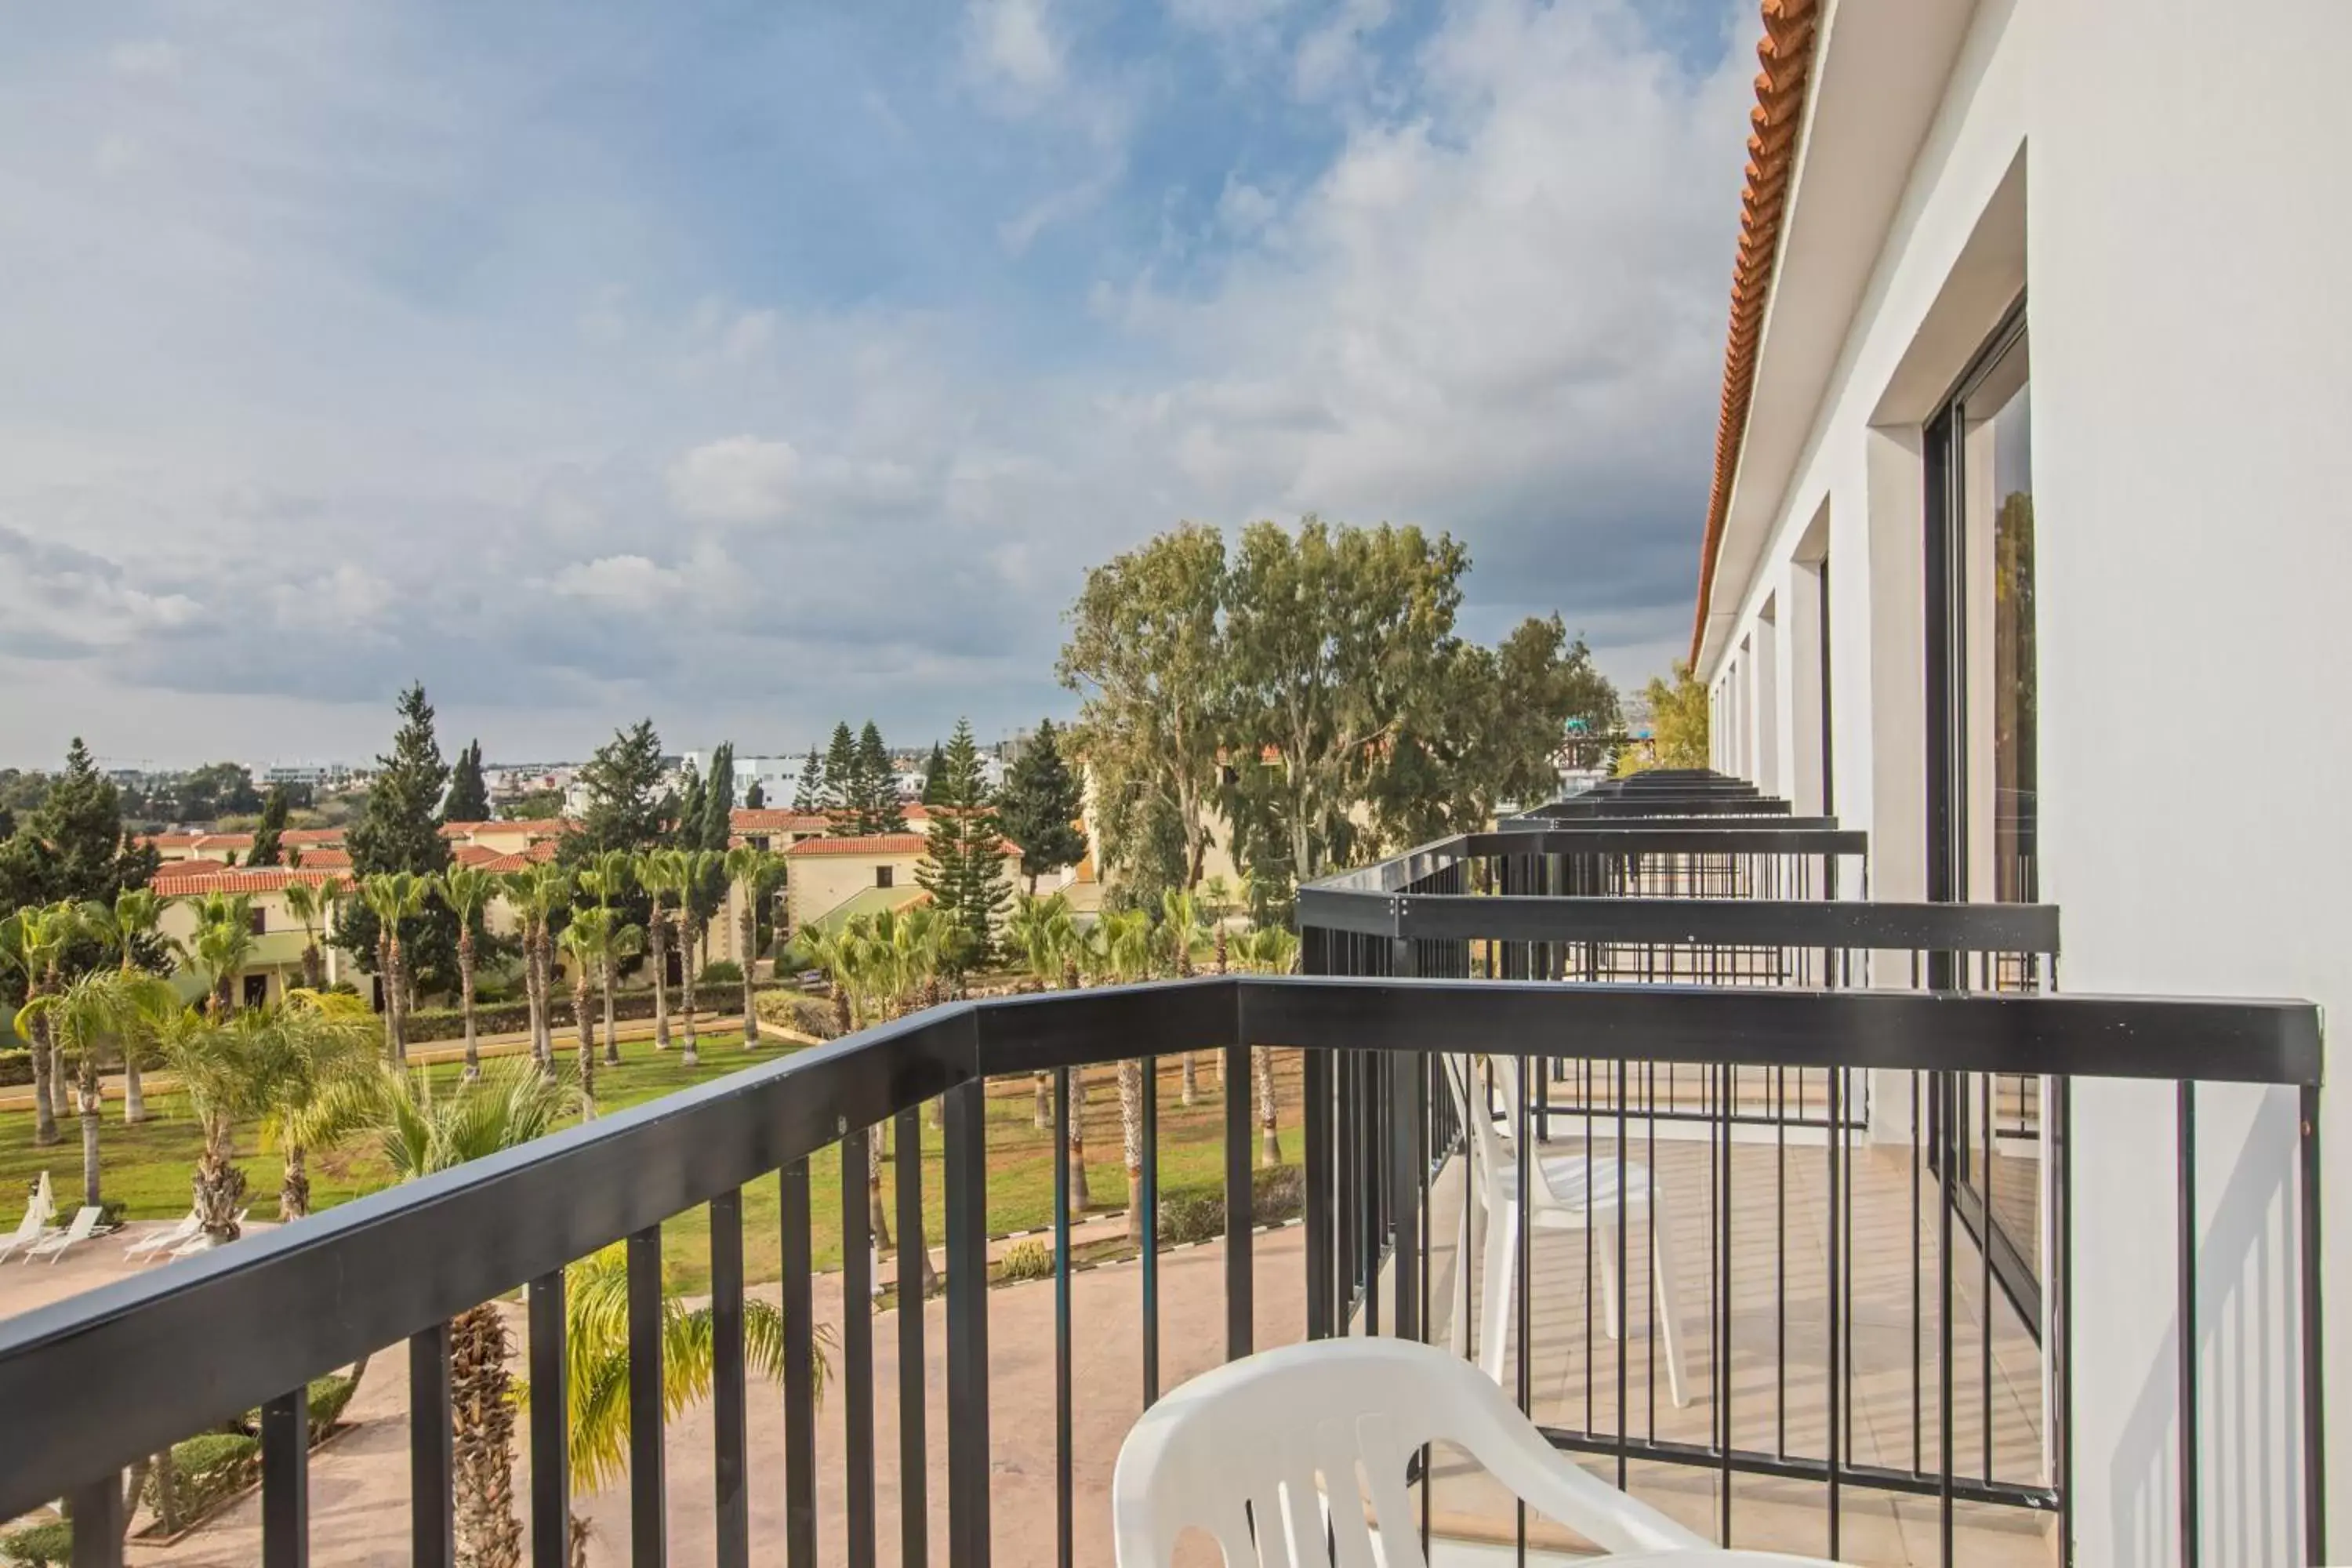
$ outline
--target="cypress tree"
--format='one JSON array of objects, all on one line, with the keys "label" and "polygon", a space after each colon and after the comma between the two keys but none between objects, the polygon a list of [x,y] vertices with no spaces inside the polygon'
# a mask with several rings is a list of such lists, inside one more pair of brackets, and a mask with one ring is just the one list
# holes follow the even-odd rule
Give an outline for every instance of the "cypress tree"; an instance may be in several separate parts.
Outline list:
[{"label": "cypress tree", "polygon": [[731,834],[731,815],[734,804],[734,751],[730,742],[719,745],[712,754],[710,771],[704,782],[704,799],[696,846],[724,854]]},{"label": "cypress tree", "polygon": [[0,900],[7,910],[59,900],[111,902],[124,888],[144,886],[161,861],[153,847],[137,843],[124,829],[118,787],[99,768],[80,737],[71,742],[64,771],[47,781],[39,804],[25,814],[0,848]]},{"label": "cypress tree", "polygon": [[1061,754],[1058,732],[1050,719],[1042,721],[1008,771],[999,810],[1003,831],[1019,846],[1030,889],[1034,892],[1038,876],[1074,865],[1087,851],[1087,842],[1077,825],[1083,807],[1081,785]]},{"label": "cypress tree", "polygon": [[244,863],[249,867],[274,867],[283,864],[283,835],[289,816],[289,795],[283,785],[274,784],[268,793],[251,848]]},{"label": "cypress tree", "polygon": [[920,796],[921,803],[928,806],[939,804],[939,793],[942,785],[945,764],[944,752],[939,743],[935,742],[931,754],[926,765],[924,787]]},{"label": "cypress tree", "polygon": [[941,917],[963,936],[950,962],[961,970],[983,964],[993,949],[995,929],[1012,895],[1002,872],[1006,851],[968,720],[960,721],[945,751],[940,798],[929,817],[926,851],[916,873],[919,885],[928,891]]},{"label": "cypress tree", "polygon": [[820,807],[829,817],[828,834],[850,837],[863,831],[863,803],[856,739],[845,721],[838,722],[825,754],[824,774],[824,785]]},{"label": "cypress tree", "polygon": [[489,820],[492,815],[483,768],[480,742],[477,739],[459,752],[454,764],[447,795],[441,814],[445,822],[477,822]]},{"label": "cypress tree", "polygon": [[877,835],[899,833],[904,820],[898,803],[890,756],[877,724],[869,719],[859,736],[856,755],[860,832]]},{"label": "cypress tree", "polygon": [[746,792],[743,802],[744,808],[748,810],[760,810],[765,808],[764,790],[761,783],[756,776]]}]

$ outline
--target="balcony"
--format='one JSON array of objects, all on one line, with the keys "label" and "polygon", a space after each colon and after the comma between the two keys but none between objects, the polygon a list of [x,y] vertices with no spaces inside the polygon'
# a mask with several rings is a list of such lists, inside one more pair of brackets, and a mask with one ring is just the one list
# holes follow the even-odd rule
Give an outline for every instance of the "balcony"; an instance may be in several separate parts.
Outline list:
[{"label": "balcony", "polygon": [[[1303,976],[1244,975],[950,1004],[0,1324],[0,1407],[46,1414],[0,1427],[0,1518],[64,1496],[77,1517],[77,1563],[121,1563],[121,1470],[139,1458],[245,1408],[262,1407],[262,1487],[244,1540],[260,1562],[455,1561],[448,1321],[480,1302],[527,1290],[525,1370],[538,1390],[562,1387],[564,1265],[616,1241],[629,1244],[632,1402],[658,1389],[660,1227],[707,1210],[715,1335],[712,1401],[666,1423],[638,1403],[625,1484],[584,1500],[569,1485],[561,1402],[534,1397],[520,1443],[531,1563],[564,1563],[572,1510],[596,1521],[590,1561],[1108,1562],[1108,1476],[1124,1426],[1161,1391],[1211,1364],[1302,1336],[1399,1333],[1485,1356],[1500,1317],[1502,1381],[1560,1448],[1697,1528],[1732,1542],[1871,1563],[2038,1562],[2106,1520],[2077,1519],[2068,1354],[2082,1296],[2066,1216],[2074,1086],[2088,1079],[2165,1085],[2184,1147],[2193,1149],[2200,1083],[2268,1084],[2300,1096],[2303,1181],[2287,1275],[2305,1336],[2284,1359],[2307,1421],[2302,1452],[2277,1457],[2316,1540],[2316,1324],[2318,1017],[2308,1005],[2057,995],[2054,910],[1868,903],[1865,843],[1726,780],[1669,777],[1560,805],[1302,889]],[[1159,1099],[1146,1096],[1140,1134],[1146,1241],[1135,1262],[1087,1270],[1074,1259],[1066,1138],[1074,1072],[1188,1051],[1222,1062],[1223,1237],[1177,1251],[1158,1245]],[[1459,1103],[1624,1190],[1635,1163],[1654,1173],[1667,1219],[1573,1233],[1521,1224],[1504,1310],[1487,1310],[1475,1128],[1446,1085],[1467,1052],[1489,1064]],[[991,1289],[989,1081],[1052,1075],[1057,1162],[1051,1278]],[[405,1486],[360,1506],[341,1488],[313,1487],[302,1390],[311,1378],[404,1343]],[[943,1244],[944,1293],[918,1311],[863,1311],[877,1282],[863,1194],[843,1203],[843,1271],[813,1270],[811,1159],[837,1144],[853,1169],[887,1124],[898,1247]],[[1578,1548],[1437,1454],[1420,1467],[1416,1494],[1436,1561],[1561,1560]],[[2263,1372],[2198,1352],[2200,1257],[2192,1160],[2149,1205],[2188,1326],[2176,1415],[2192,1428]],[[1303,1105],[1304,1223],[1261,1230],[1251,1209],[1253,1048],[1274,1047]],[[787,1366],[804,1369],[828,1328],[830,1382],[746,1373],[744,1194],[763,1184],[777,1194]],[[1675,1308],[1687,1404],[1674,1403],[1648,1262],[1662,1238],[1681,1265]],[[2148,1497],[2191,1518],[2217,1485],[2189,1444]],[[920,1125],[942,1100],[941,1158],[926,1162]]]}]

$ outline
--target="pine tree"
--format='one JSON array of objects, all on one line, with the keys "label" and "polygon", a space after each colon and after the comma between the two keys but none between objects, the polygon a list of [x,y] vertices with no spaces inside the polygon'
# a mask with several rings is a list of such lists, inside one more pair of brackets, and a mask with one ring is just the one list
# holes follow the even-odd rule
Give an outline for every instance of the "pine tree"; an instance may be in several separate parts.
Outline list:
[{"label": "pine tree", "polygon": [[904,818],[899,807],[891,759],[877,724],[869,719],[859,736],[856,755],[861,833],[872,835],[893,834],[901,831]]},{"label": "pine tree", "polygon": [[1006,852],[968,720],[960,721],[944,753],[940,800],[929,817],[926,854],[917,868],[917,881],[930,896],[942,919],[964,938],[950,959],[953,968],[967,969],[984,963],[993,948],[995,929],[1012,894],[1002,871]]},{"label": "pine tree", "polygon": [[924,787],[920,796],[921,803],[927,806],[939,804],[939,793],[942,785],[945,764],[944,752],[939,743],[935,742],[931,754],[926,765]]},{"label": "pine tree", "polygon": [[477,822],[489,820],[492,815],[483,770],[480,742],[477,739],[460,751],[454,764],[447,795],[441,813],[444,822]]},{"label": "pine tree", "polygon": [[283,835],[289,816],[289,795],[282,784],[273,784],[267,795],[252,846],[244,863],[249,867],[274,867],[283,864]]},{"label": "pine tree", "polygon": [[100,771],[79,737],[71,742],[64,772],[49,779],[39,804],[23,816],[0,848],[0,905],[9,910],[59,900],[112,902],[121,889],[145,885],[161,860],[153,847],[137,842],[124,830],[118,786]]},{"label": "pine tree", "polygon": [[565,862],[578,865],[610,848],[635,852],[662,842],[678,802],[663,786],[664,770],[659,738],[648,718],[625,731],[618,731],[582,768],[580,776],[588,795],[580,829],[562,839]]},{"label": "pine tree", "polygon": [[863,815],[856,742],[845,721],[838,722],[824,756],[824,786],[820,807],[829,817],[828,834],[851,837],[862,831]]},{"label": "pine tree", "polygon": [[816,749],[811,747],[797,781],[793,808],[798,814],[814,814],[825,810],[826,784],[824,766]]},{"label": "pine tree", "polygon": [[1074,865],[1087,852],[1087,842],[1077,824],[1083,809],[1081,786],[1061,754],[1058,732],[1049,719],[1042,721],[1008,771],[999,807],[1003,829],[1021,848],[1023,869],[1034,894],[1038,876]]}]

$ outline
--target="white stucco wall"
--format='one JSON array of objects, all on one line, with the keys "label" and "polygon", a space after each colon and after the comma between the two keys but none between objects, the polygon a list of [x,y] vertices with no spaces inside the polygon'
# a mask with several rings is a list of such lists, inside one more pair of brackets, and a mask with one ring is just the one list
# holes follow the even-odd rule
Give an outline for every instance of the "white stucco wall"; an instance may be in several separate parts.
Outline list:
[{"label": "white stucco wall", "polygon": [[[1799,458],[1782,474],[1741,475],[1771,519],[1753,573],[1716,584],[1717,607],[1738,606],[1702,668],[1727,718],[1780,725],[1779,757],[1806,736],[1801,680],[1767,713],[1739,702],[1752,675],[1726,676],[1768,598],[1789,606],[1799,539],[1826,509],[1831,562],[1837,814],[1872,834],[1874,892],[1887,899],[1925,892],[1920,422],[2006,302],[1998,278],[2018,255],[2004,214],[2021,210],[2032,344],[2043,897],[2062,906],[2068,990],[2339,999],[2352,959],[2352,906],[2335,888],[2352,858],[2352,743],[2331,635],[2352,566],[2342,499],[2352,491],[2352,309],[2345,302],[2341,79],[2352,58],[2352,6],[2336,0],[2246,0],[2224,8],[2177,0],[1988,0],[1977,6],[1893,223],[1871,239],[1875,258]],[[2174,1116],[2170,1088],[2086,1082],[2075,1090],[2075,1288],[2074,1393],[2079,1563],[2168,1562],[2176,1550],[2178,1401],[2170,1214]],[[2294,1103],[2287,1093],[2208,1088],[2200,1096],[2206,1562],[2301,1562],[2293,1243]],[[2352,1447],[2338,1419],[2329,1487],[2337,1558],[2352,1555]],[[2328,1184],[2340,1193],[2352,1154],[2352,1096],[2324,1099]],[[2352,1333],[2330,1344],[2330,1406],[2352,1416]],[[2352,1205],[2329,1215],[2329,1278],[2352,1278]],[[1717,755],[1745,772],[1768,752],[1745,734]],[[1843,0],[1832,36],[1864,2]]]}]

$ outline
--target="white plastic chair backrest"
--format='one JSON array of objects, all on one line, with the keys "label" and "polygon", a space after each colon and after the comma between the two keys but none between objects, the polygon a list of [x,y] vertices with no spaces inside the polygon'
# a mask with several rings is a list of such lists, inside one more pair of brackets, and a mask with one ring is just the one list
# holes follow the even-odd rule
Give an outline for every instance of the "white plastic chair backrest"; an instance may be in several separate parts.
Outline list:
[{"label": "white plastic chair backrest", "polygon": [[1482,1204],[1496,1214],[1515,1198],[1514,1179],[1507,1173],[1513,1158],[1496,1131],[1486,1085],[1481,1079],[1481,1058],[1465,1054],[1444,1054],[1440,1064],[1458,1117],[1467,1126],[1474,1168]]},{"label": "white plastic chair backrest", "polygon": [[[1121,1447],[1113,1481],[1114,1528],[1118,1568],[1163,1568],[1185,1531],[1197,1528],[1217,1541],[1231,1568],[1426,1568],[1406,1479],[1408,1459],[1424,1444],[1442,1440],[1462,1448],[1528,1506],[1576,1530],[1611,1552],[1706,1548],[1704,1540],[1583,1470],[1553,1448],[1475,1364],[1418,1342],[1373,1337],[1325,1340],[1266,1352],[1212,1371],[1177,1389],[1143,1415]],[[1376,1557],[1366,1504],[1381,1536]]]},{"label": "white plastic chair backrest", "polygon": [[103,1212],[100,1207],[85,1205],[78,1210],[64,1238],[68,1243],[85,1239],[92,1233]]},{"label": "white plastic chair backrest", "polygon": [[16,1230],[10,1239],[20,1243],[37,1236],[47,1224],[47,1215],[37,1202],[29,1202]]}]

